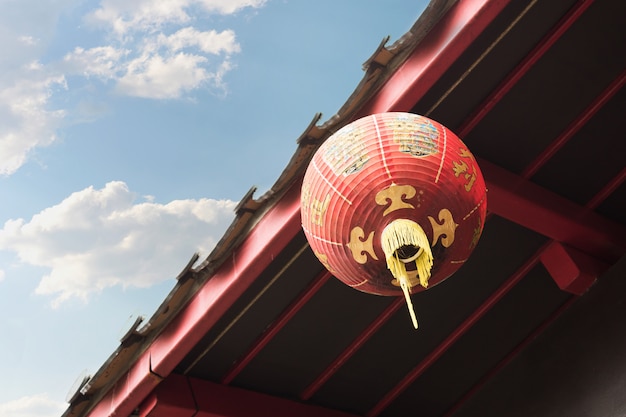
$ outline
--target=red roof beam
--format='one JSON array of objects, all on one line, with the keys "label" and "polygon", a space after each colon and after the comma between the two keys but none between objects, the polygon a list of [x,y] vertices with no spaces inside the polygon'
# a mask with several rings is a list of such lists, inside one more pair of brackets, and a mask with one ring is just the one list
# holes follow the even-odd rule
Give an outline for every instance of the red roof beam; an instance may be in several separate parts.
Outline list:
[{"label": "red roof beam", "polygon": [[218,384],[204,380],[189,378],[198,409],[197,417],[287,417],[358,417],[353,414],[319,406],[300,402],[234,387]]},{"label": "red roof beam", "polygon": [[598,206],[619,187],[626,179],[626,165],[617,175],[610,181],[587,203],[585,207],[590,210],[594,209]]},{"label": "red roof beam", "polygon": [[355,415],[314,405],[305,404],[256,392],[203,380],[175,374],[170,374],[139,407],[139,417],[264,417],[270,415],[274,417],[356,417]]},{"label": "red roof beam", "polygon": [[626,251],[626,231],[624,226],[604,218],[586,207],[580,206],[521,177],[484,160],[478,160],[486,181],[488,190],[488,211],[559,242],[563,242],[579,250],[611,264],[618,260]]}]

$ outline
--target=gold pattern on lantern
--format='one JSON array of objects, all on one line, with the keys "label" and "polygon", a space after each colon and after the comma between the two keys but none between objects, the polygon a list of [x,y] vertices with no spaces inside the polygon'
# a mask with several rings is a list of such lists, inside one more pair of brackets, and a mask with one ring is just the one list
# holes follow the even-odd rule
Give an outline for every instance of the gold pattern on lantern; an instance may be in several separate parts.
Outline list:
[{"label": "gold pattern on lantern", "polygon": [[308,183],[304,183],[302,187],[301,194],[301,211],[303,218],[303,224],[306,218],[307,220],[309,216],[310,206],[310,201],[311,195],[310,186]]},{"label": "gold pattern on lantern", "polygon": [[311,223],[315,224],[319,226],[324,226],[324,218],[330,202],[330,194],[326,194],[325,198],[322,202],[316,199],[313,199],[310,204],[310,209]]},{"label": "gold pattern on lantern", "polygon": [[335,133],[336,138],[331,145],[326,148],[322,156],[323,160],[332,170],[335,175],[349,175],[357,172],[363,168],[369,159],[364,141],[362,140],[363,134],[363,129],[346,126]]},{"label": "gold pattern on lantern", "polygon": [[475,160],[472,154],[466,149],[461,148],[459,152],[460,156],[469,160],[469,166],[465,160],[453,161],[453,169],[455,177],[459,178],[462,175],[467,182],[463,185],[465,189],[468,193],[472,188],[477,178],[476,174],[477,170],[474,164]]},{"label": "gold pattern on lantern", "polygon": [[415,207],[411,204],[405,201],[407,199],[412,199],[416,194],[416,190],[413,186],[407,185],[399,185],[393,184],[388,187],[378,192],[375,197],[375,200],[378,205],[384,206],[388,206],[383,213],[383,217],[396,210],[403,209],[414,209]]},{"label": "gold pattern on lantern", "polygon": [[415,118],[403,115],[399,115],[396,119],[390,121],[386,121],[385,125],[393,131],[393,138],[394,142],[399,144],[399,151],[417,157],[423,157],[437,153],[438,145],[439,133],[437,129],[431,122],[424,118],[418,118],[420,123],[416,123]]},{"label": "gold pattern on lantern", "polygon": [[328,256],[325,254],[315,251],[314,252],[315,255],[318,259],[329,272],[334,273],[334,269],[331,266],[328,261]]},{"label": "gold pattern on lantern", "polygon": [[346,245],[350,250],[355,261],[360,264],[365,264],[367,261],[367,257],[366,253],[370,255],[375,260],[379,260],[374,251],[373,242],[374,232],[372,231],[365,240],[365,232],[361,227],[357,226],[350,231],[350,241]]},{"label": "gold pattern on lantern", "polygon": [[472,249],[476,246],[479,240],[480,236],[482,232],[482,220],[479,216],[478,220],[478,224],[476,228],[474,229],[471,242],[469,247]]},{"label": "gold pattern on lantern", "polygon": [[441,244],[446,248],[450,247],[453,243],[455,239],[455,231],[458,226],[454,221],[452,214],[449,210],[444,208],[438,213],[439,224],[433,217],[429,216],[428,217],[432,226],[433,232],[432,246],[434,246],[441,236]]}]

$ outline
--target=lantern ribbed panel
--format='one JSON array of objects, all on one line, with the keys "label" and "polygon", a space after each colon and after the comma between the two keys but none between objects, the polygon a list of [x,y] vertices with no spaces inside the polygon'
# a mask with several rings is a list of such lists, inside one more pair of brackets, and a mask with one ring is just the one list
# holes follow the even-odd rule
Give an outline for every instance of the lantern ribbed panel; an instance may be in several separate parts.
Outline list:
[{"label": "lantern ribbed panel", "polygon": [[[303,180],[301,199],[302,226],[312,249],[320,261],[341,281],[361,291],[383,295],[401,295],[401,290],[388,269],[380,241],[383,228],[396,219],[409,219],[419,224],[426,234],[431,245],[433,257],[430,285],[434,285],[448,277],[464,263],[475,246],[482,231],[486,210],[486,190],[484,180],[475,159],[460,139],[441,124],[425,117],[407,113],[383,113],[364,117],[344,127],[325,141],[312,158]],[[424,288],[417,285],[411,288],[414,293]]]}]

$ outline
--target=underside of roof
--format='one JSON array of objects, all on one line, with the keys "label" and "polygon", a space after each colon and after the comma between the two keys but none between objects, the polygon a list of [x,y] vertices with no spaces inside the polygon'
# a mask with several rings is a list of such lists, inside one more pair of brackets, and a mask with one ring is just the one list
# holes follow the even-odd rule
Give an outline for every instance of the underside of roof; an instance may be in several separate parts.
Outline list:
[{"label": "underside of roof", "polygon": [[[253,416],[268,408],[277,416],[413,416],[470,415],[501,394],[492,381],[514,368],[521,353],[531,351],[544,331],[556,322],[564,322],[602,291],[603,280],[626,280],[626,220],[626,116],[626,29],[626,2],[592,0],[433,0],[409,33],[389,47],[383,42],[365,65],[365,77],[337,114],[320,126],[318,115],[298,140],[297,151],[272,189],[256,201],[251,191],[238,206],[236,220],[210,256],[197,266],[195,256],[181,273],[173,290],[147,324],[137,322],[123,338],[118,349],[94,376],[81,381],[64,416],[151,415]],[[361,116],[388,111],[407,111],[430,117],[454,131],[476,155],[488,187],[488,216],[482,238],[468,262],[451,278],[429,290],[412,295],[421,329],[413,330],[402,298],[373,296],[349,288],[330,275],[313,254],[300,227],[299,197],[303,172],[316,149],[336,130]],[[502,376],[502,389],[517,388]],[[512,378],[531,378],[525,373]]]}]

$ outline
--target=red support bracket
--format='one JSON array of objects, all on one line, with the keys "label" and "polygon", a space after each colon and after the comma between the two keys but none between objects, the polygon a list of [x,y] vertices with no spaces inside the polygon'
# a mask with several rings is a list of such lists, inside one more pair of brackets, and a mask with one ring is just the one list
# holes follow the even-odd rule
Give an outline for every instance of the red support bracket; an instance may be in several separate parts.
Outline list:
[{"label": "red support bracket", "polygon": [[608,265],[601,261],[577,250],[557,242],[552,242],[541,255],[540,260],[548,271],[561,290],[577,295],[582,295],[589,289],[602,273],[608,269]]},{"label": "red support bracket", "polygon": [[139,417],[193,417],[197,412],[197,408],[190,385],[186,377],[175,375],[170,375],[143,401],[139,407]]}]

